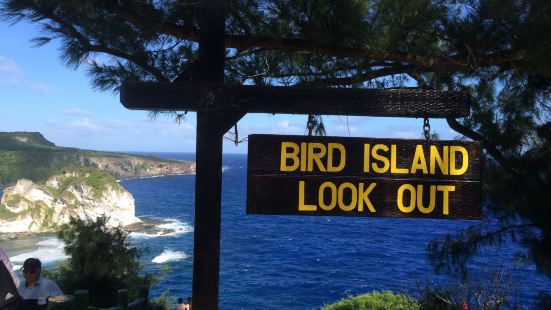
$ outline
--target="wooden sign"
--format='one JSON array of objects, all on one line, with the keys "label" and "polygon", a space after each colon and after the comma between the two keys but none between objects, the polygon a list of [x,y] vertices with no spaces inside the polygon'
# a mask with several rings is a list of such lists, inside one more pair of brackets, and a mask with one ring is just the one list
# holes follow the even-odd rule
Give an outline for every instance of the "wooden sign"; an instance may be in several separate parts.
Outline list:
[{"label": "wooden sign", "polygon": [[481,173],[480,144],[476,142],[330,137],[263,135],[250,135],[248,141],[248,169],[247,214],[299,215],[331,215],[385,217],[409,217],[455,219],[481,219]]}]

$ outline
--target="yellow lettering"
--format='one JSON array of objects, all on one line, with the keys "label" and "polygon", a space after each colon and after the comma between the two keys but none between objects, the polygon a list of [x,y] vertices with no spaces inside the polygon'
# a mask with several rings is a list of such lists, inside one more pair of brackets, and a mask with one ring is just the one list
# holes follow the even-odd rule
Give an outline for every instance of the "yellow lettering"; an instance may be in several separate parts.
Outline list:
[{"label": "yellow lettering", "polygon": [[[336,206],[337,200],[337,189],[335,185],[331,182],[324,182],[320,187],[318,191],[318,201],[319,205],[323,210],[328,211],[332,210]],[[331,198],[329,204],[326,204],[324,199],[325,195],[325,189],[327,188],[331,190],[330,194]]]},{"label": "yellow lettering", "polygon": [[[467,171],[468,167],[468,160],[469,160],[467,151],[464,147],[460,146],[451,146],[450,149],[450,175],[461,175],[465,173]],[[462,155],[462,161],[461,168],[457,169],[456,166],[456,152],[460,152]]]},{"label": "yellow lettering", "polygon": [[305,170],[306,172],[307,156],[307,144],[306,142],[302,142],[300,146],[300,155],[301,153],[300,162],[300,171],[304,172]]},{"label": "yellow lettering", "polygon": [[443,213],[444,215],[448,215],[449,213],[449,192],[451,192],[455,191],[455,186],[445,185],[439,185],[438,187],[437,185],[437,190],[443,192]]},{"label": "yellow lettering", "polygon": [[358,210],[359,212],[363,212],[363,207],[364,203],[365,203],[370,212],[375,213],[376,211],[369,198],[369,194],[370,194],[377,184],[375,183],[371,183],[366,190],[365,188],[364,190],[364,183],[360,183],[359,185],[358,196]]},{"label": "yellow lettering", "polygon": [[391,145],[391,173],[396,174],[406,174],[408,173],[408,169],[404,168],[397,168],[397,165],[396,160],[397,154],[396,145]]},{"label": "yellow lettering", "polygon": [[417,206],[420,212],[426,214],[430,213],[434,210],[435,206],[436,198],[436,186],[432,185],[430,187],[430,193],[429,204],[426,208],[423,203],[423,185],[417,185]]},{"label": "yellow lettering", "polygon": [[[343,145],[339,143],[329,143],[328,146],[328,156],[327,171],[330,172],[338,172],[342,170],[345,166],[346,162],[346,151]],[[333,166],[333,155],[335,150],[338,150],[340,154],[340,160],[338,165],[337,166]]]},{"label": "yellow lettering", "polygon": [[[352,210],[356,207],[357,203],[357,192],[356,187],[352,184],[348,182],[345,182],[340,185],[338,189],[338,203],[340,208],[344,211],[350,211]],[[345,189],[349,189],[351,193],[350,194],[351,200],[349,204],[344,203],[344,191]]]},{"label": "yellow lettering", "polygon": [[317,207],[316,205],[311,205],[305,204],[304,191],[305,185],[305,181],[299,181],[299,199],[298,210],[301,211],[316,211]]},{"label": "yellow lettering", "polygon": [[363,168],[363,172],[369,172],[370,168],[369,166],[370,160],[370,144],[364,144],[364,157]]},{"label": "yellow lettering", "polygon": [[[298,159],[299,148],[297,144],[292,142],[282,142],[281,147],[280,167],[280,171],[294,171],[298,168],[299,164],[299,157]],[[291,165],[287,165],[287,162],[289,159],[293,161]],[[291,150],[289,153],[289,148]]]},{"label": "yellow lettering", "polygon": [[423,171],[423,174],[427,174],[428,172],[424,153],[422,145],[417,145],[416,148],[413,161],[411,167],[411,174],[416,173],[417,170],[420,169]]},{"label": "yellow lettering", "polygon": [[[308,146],[308,158],[307,171],[313,171],[313,165],[315,161],[317,167],[319,171],[323,172],[327,171],[323,164],[321,160],[326,154],[327,152],[325,145],[321,143],[309,143]],[[314,151],[316,150],[320,150],[318,152]]]},{"label": "yellow lettering", "polygon": [[435,174],[436,166],[437,163],[440,169],[440,170],[443,175],[448,175],[449,157],[449,147],[447,146],[443,146],[443,156],[440,155],[436,146],[432,145],[431,144],[430,151],[430,174]]},{"label": "yellow lettering", "polygon": [[373,146],[372,151],[372,156],[374,159],[379,161],[383,163],[382,167],[378,165],[376,164],[378,163],[372,163],[372,169],[377,173],[384,173],[388,171],[390,164],[388,158],[387,158],[383,156],[378,153],[379,150],[386,152],[389,150],[387,146],[383,144],[377,144]]},{"label": "yellow lettering", "polygon": [[[403,213],[408,213],[412,212],[415,208],[416,198],[416,191],[414,187],[412,185],[408,184],[404,184],[398,189],[397,198],[397,205],[400,211],[405,212]],[[403,201],[403,194],[406,190],[410,192],[410,202],[408,207],[404,206]]]}]

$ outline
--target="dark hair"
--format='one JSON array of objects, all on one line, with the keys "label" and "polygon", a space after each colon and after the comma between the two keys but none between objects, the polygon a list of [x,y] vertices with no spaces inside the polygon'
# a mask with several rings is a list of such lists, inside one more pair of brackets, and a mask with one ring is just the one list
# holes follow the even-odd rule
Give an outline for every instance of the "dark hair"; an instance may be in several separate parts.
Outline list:
[{"label": "dark hair", "polygon": [[181,298],[178,298],[178,303],[181,304],[183,303],[183,298],[179,297]]},{"label": "dark hair", "polygon": [[32,272],[36,272],[36,270],[41,268],[41,262],[39,259],[33,258],[29,258],[24,261],[23,268],[24,272],[28,271]]}]

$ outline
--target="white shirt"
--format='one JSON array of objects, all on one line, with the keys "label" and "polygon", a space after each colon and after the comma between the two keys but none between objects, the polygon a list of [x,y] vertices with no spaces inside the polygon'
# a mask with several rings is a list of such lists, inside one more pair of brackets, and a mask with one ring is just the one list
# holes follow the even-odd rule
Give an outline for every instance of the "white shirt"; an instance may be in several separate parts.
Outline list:
[{"label": "white shirt", "polygon": [[58,285],[54,282],[46,278],[40,277],[36,284],[33,288],[28,288],[25,282],[22,283],[18,289],[19,293],[23,299],[45,299],[51,296],[56,296],[63,295],[63,293],[60,289]]},{"label": "white shirt", "polygon": [[13,269],[13,267],[9,258],[0,246],[0,260],[2,261],[6,268],[10,273],[17,288],[18,286],[19,288],[19,280]]}]

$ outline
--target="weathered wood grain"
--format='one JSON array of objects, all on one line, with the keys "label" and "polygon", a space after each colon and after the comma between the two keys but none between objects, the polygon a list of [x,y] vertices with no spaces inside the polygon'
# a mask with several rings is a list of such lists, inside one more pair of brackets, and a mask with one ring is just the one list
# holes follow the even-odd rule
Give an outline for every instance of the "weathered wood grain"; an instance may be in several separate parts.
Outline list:
[{"label": "weathered wood grain", "polygon": [[470,98],[467,93],[454,91],[444,91],[413,89],[385,89],[381,90],[363,89],[312,88],[214,84],[198,83],[167,83],[126,81],[120,88],[120,102],[128,109],[166,110],[185,111],[238,111],[248,113],[318,114],[325,115],[388,116],[444,118],[451,117],[466,117],[469,113]]}]

